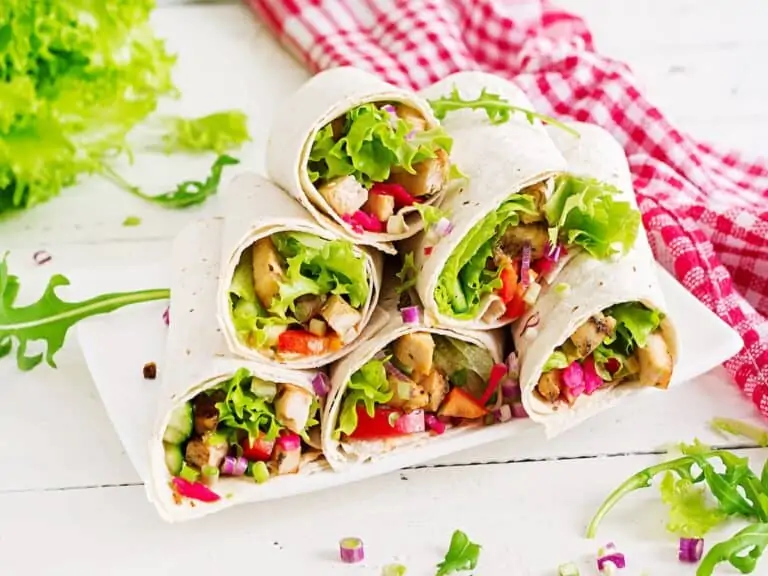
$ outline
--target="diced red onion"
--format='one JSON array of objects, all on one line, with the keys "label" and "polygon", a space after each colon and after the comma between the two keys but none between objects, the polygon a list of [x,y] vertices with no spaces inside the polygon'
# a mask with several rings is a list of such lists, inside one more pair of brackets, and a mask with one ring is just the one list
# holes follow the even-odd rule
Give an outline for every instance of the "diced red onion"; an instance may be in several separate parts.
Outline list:
[{"label": "diced red onion", "polygon": [[453,230],[453,225],[451,221],[446,217],[442,217],[434,226],[434,231],[438,236],[443,237],[449,235]]},{"label": "diced red onion", "polygon": [[516,379],[519,375],[519,361],[516,352],[512,351],[507,357],[506,362],[508,370],[508,374]]},{"label": "diced red onion", "polygon": [[432,431],[439,435],[443,434],[446,429],[446,424],[442,421],[437,418],[434,414],[425,414],[425,422],[427,426]]},{"label": "diced red onion", "polygon": [[512,411],[510,406],[506,404],[499,406],[499,408],[494,411],[494,415],[497,421],[502,422],[506,422],[512,419]]},{"label": "diced red onion", "polygon": [[522,331],[521,330],[521,335],[525,333],[529,329],[535,328],[539,325],[540,321],[540,313],[536,312],[529,317],[526,321]]},{"label": "diced red onion", "polygon": [[385,104],[381,109],[387,112],[387,113],[396,115],[396,110],[394,106],[390,104]]},{"label": "diced red onion", "polygon": [[522,254],[521,270],[520,271],[521,278],[520,281],[523,288],[527,288],[530,282],[530,274],[529,274],[531,259],[531,246],[529,242],[526,242],[523,247]]},{"label": "diced red onion", "polygon": [[242,476],[246,472],[248,465],[248,461],[243,457],[226,456],[222,462],[221,467],[221,471],[224,475],[235,476]]},{"label": "diced red onion", "polygon": [[518,398],[520,395],[519,381],[508,376],[503,378],[501,382],[502,393],[503,397],[508,398]]},{"label": "diced red onion", "polygon": [[179,477],[174,477],[171,481],[176,492],[181,496],[204,502],[214,502],[220,499],[220,496],[211,490],[203,484],[199,482],[191,482]]},{"label": "diced red onion", "polygon": [[384,365],[386,373],[391,376],[398,380],[403,381],[407,383],[409,378],[392,363],[387,361]]},{"label": "diced red onion", "polygon": [[411,434],[425,431],[425,416],[423,410],[414,410],[414,411],[400,415],[395,422],[394,425],[395,430],[403,434]]},{"label": "diced red onion", "polygon": [[166,308],[163,313],[162,317],[164,322],[166,326],[168,326],[170,322],[169,307],[166,307]]},{"label": "diced red onion", "polygon": [[526,411],[522,403],[520,402],[514,402],[511,407],[512,414],[513,418],[528,418],[529,416]]},{"label": "diced red onion", "polygon": [[626,563],[624,555],[616,550],[614,543],[608,543],[605,548],[601,548],[598,553],[597,563],[597,567],[599,571],[609,570],[610,565],[618,569],[623,569],[626,567]]},{"label": "diced red onion", "polygon": [[419,306],[409,306],[401,309],[401,315],[403,322],[408,324],[419,323],[421,315],[421,311]]},{"label": "diced red onion", "polygon": [[276,443],[282,450],[287,452],[294,451],[300,449],[301,444],[301,440],[299,436],[292,433],[281,435],[281,436],[277,438]]},{"label": "diced red onion", "polygon": [[553,247],[548,241],[546,248],[546,253],[545,257],[550,260],[554,263],[558,262],[561,256],[562,245],[558,243]]},{"label": "diced red onion", "polygon": [[679,545],[679,553],[678,557],[681,562],[692,563],[698,562],[702,557],[704,546],[704,540],[700,538],[680,538]]},{"label": "diced red onion", "polygon": [[324,372],[318,372],[314,377],[312,381],[312,385],[315,393],[318,397],[325,397],[330,390],[330,385],[328,377]]},{"label": "diced red onion", "polygon": [[48,252],[44,250],[37,250],[33,255],[33,259],[37,265],[42,265],[52,260],[52,256]]},{"label": "diced red onion", "polygon": [[364,553],[363,542],[359,538],[351,537],[341,539],[339,543],[340,549],[340,557],[342,562],[347,563],[356,563],[362,561],[364,558]]}]

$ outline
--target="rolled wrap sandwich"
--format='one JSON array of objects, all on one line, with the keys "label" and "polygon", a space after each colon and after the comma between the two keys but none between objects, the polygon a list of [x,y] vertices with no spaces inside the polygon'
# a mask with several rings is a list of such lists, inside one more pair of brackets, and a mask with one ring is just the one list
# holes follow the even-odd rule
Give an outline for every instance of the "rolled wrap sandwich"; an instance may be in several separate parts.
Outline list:
[{"label": "rolled wrap sandwich", "polygon": [[149,446],[151,476],[146,486],[147,494],[165,520],[176,521],[204,515],[235,504],[259,499],[264,487],[288,482],[287,493],[292,480],[327,468],[320,449],[319,424],[328,377],[319,372],[295,371],[239,359],[230,355],[215,322],[216,279],[223,222],[219,218],[190,224],[177,238],[173,251],[174,269],[167,350],[161,373],[162,382],[157,416]]},{"label": "rolled wrap sandwich", "polygon": [[432,228],[419,234],[406,248],[413,253],[417,291],[431,320],[440,325],[487,329],[505,325],[520,317],[537,299],[544,284],[551,283],[570,257],[583,250],[598,259],[630,249],[640,224],[640,216],[634,205],[618,199],[619,190],[564,173],[567,163],[534,113],[530,101],[515,85],[499,77],[479,72],[462,72],[448,77],[423,91],[454,141],[451,157],[467,178],[457,192],[450,190],[440,208],[446,214]]},{"label": "rolled wrap sandwich", "polygon": [[353,465],[382,458],[391,451],[400,450],[460,434],[471,433],[473,428],[511,418],[510,408],[500,391],[509,369],[503,358],[503,334],[499,331],[471,331],[428,326],[421,321],[417,306],[404,306],[398,312],[398,299],[391,291],[381,304],[390,314],[388,324],[331,368],[331,389],[323,416],[323,452],[334,470],[342,470]]},{"label": "rolled wrap sandwich", "polygon": [[[573,259],[559,274],[556,285],[545,290],[533,308],[515,325],[514,338],[521,362],[520,380],[523,404],[532,419],[543,424],[550,437],[613,405],[620,399],[646,388],[666,389],[672,379],[677,358],[677,346],[674,328],[666,312],[666,305],[656,272],[656,264],[642,226],[632,250],[624,257],[610,261],[600,261],[583,254]],[[610,183],[620,189],[629,201],[635,202],[630,172],[622,147],[605,131],[596,125],[573,124],[580,134],[579,140],[553,130],[551,134],[569,162],[569,171]]]},{"label": "rolled wrap sandwich", "polygon": [[[371,319],[378,299],[381,278],[382,254],[359,247],[318,225],[300,205],[270,182],[254,174],[245,174],[234,180],[222,199],[226,218],[223,230],[221,274],[217,298],[219,322],[232,352],[247,359],[301,369],[323,366],[342,356],[355,346],[359,335]],[[373,323],[382,324],[381,318]]]},{"label": "rolled wrap sandwich", "polygon": [[357,243],[373,246],[390,254],[397,253],[390,242],[410,237],[423,228],[419,208],[433,204],[442,197],[451,172],[449,156],[451,139],[440,126],[426,102],[411,92],[397,88],[361,70],[343,67],[321,72],[307,82],[283,104],[271,128],[267,152],[267,163],[270,177],[295,198],[325,227]]}]

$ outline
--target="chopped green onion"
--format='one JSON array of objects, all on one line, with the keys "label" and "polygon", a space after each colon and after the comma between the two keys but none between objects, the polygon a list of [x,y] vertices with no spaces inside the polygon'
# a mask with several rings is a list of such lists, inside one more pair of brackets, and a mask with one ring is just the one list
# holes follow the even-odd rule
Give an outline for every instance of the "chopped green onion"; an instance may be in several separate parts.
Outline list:
[{"label": "chopped green onion", "polygon": [[569,294],[571,290],[571,286],[567,283],[561,283],[556,284],[555,289],[555,293],[559,296],[563,297]]},{"label": "chopped green onion", "polygon": [[207,484],[211,484],[215,483],[218,479],[220,474],[219,468],[210,465],[206,465],[201,469],[202,475],[202,479],[203,483]]},{"label": "chopped green onion", "polygon": [[255,462],[251,463],[250,468],[249,474],[253,477],[256,482],[260,484],[266,482],[269,478],[269,471],[266,464],[262,461]]},{"label": "chopped green onion", "polygon": [[401,564],[388,564],[383,567],[382,571],[381,576],[405,576],[407,568]]},{"label": "chopped green onion", "polygon": [[141,224],[141,220],[139,217],[135,216],[130,216],[126,217],[122,224],[124,227],[128,227],[137,226]]},{"label": "chopped green onion", "polygon": [[200,474],[197,470],[188,466],[186,462],[183,462],[179,477],[190,482],[196,482]]},{"label": "chopped green onion", "polygon": [[558,576],[581,576],[578,568],[573,562],[569,562],[558,567]]}]

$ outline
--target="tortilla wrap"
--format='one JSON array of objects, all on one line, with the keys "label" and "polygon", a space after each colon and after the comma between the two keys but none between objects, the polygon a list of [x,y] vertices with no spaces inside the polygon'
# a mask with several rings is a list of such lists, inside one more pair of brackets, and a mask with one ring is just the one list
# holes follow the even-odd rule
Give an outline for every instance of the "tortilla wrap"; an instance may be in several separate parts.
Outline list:
[{"label": "tortilla wrap", "polygon": [[353,251],[365,257],[369,281],[369,291],[367,300],[360,311],[362,317],[350,339],[346,338],[343,346],[338,350],[314,356],[279,357],[270,349],[260,351],[247,345],[239,338],[233,320],[230,302],[230,283],[242,253],[257,241],[278,232],[295,231],[310,233],[328,240],[338,239],[337,235],[321,226],[295,201],[269,181],[256,174],[243,174],[234,179],[222,198],[225,220],[222,229],[220,278],[216,297],[218,322],[231,352],[236,355],[266,365],[278,364],[295,369],[309,369],[326,365],[345,355],[358,344],[360,334],[375,314],[373,326],[381,327],[386,320],[380,313],[374,314],[379,295],[382,272],[383,258],[379,252],[354,245]]},{"label": "tortilla wrap", "polygon": [[[171,522],[185,520],[211,513],[230,506],[255,499],[262,486],[250,478],[222,477],[212,489],[222,498],[213,503],[195,502],[185,498],[180,504],[175,504],[175,495],[170,485],[171,476],[166,464],[162,439],[174,409],[203,391],[214,387],[231,378],[238,369],[244,368],[266,380],[293,385],[307,390],[313,394],[312,380],[316,373],[308,371],[296,371],[235,358],[231,354],[214,320],[216,307],[215,301],[221,233],[225,223],[219,218],[196,222],[186,227],[176,239],[172,252],[174,267],[171,289],[170,320],[167,345],[156,419],[149,445],[150,463],[150,479],[146,486],[147,496],[164,519]],[[308,475],[327,468],[325,461],[321,460],[305,460],[296,476]],[[291,481],[289,476],[274,476],[266,484]]]},{"label": "tortilla wrap", "polygon": [[[566,162],[540,122],[530,122],[521,114],[514,114],[507,123],[492,125],[483,110],[450,112],[442,124],[454,140],[451,160],[469,179],[462,182],[459,188],[450,190],[440,208],[448,213],[454,229],[448,235],[440,238],[429,232],[422,232],[409,242],[408,248],[413,251],[418,272],[417,291],[431,322],[438,325],[474,329],[492,329],[511,323],[503,318],[505,307],[500,298],[494,294],[485,295],[477,314],[471,319],[459,319],[440,312],[434,295],[441,272],[451,255],[471,229],[488,214],[494,211],[510,196],[534,184],[547,183],[545,197],[550,197],[555,176],[565,170]],[[448,95],[455,85],[463,99],[478,97],[483,89],[500,95],[510,103],[528,110],[533,110],[533,106],[523,92],[512,83],[493,75],[480,72],[461,72],[447,77],[419,93],[428,100]]]},{"label": "tortilla wrap", "polygon": [[436,443],[477,431],[478,426],[449,427],[440,437],[427,432],[375,441],[338,441],[333,438],[343,399],[350,377],[367,362],[388,345],[403,335],[416,332],[424,332],[458,339],[486,348],[496,364],[504,359],[504,336],[503,330],[487,331],[474,331],[432,326],[422,322],[405,324],[398,309],[398,298],[394,291],[394,282],[386,287],[386,294],[380,305],[388,313],[389,321],[380,331],[363,335],[364,342],[354,351],[331,367],[330,373],[331,387],[323,415],[322,440],[323,452],[327,461],[335,471],[341,471],[368,461],[380,460],[392,451],[424,445],[428,442]]},{"label": "tortilla wrap", "polygon": [[[372,246],[388,254],[398,253],[391,242],[411,237],[423,228],[423,222],[416,210],[408,211],[406,218],[408,230],[399,234],[357,232],[335,212],[310,180],[307,168],[310,152],[316,135],[321,128],[354,107],[371,102],[393,102],[402,103],[418,111],[426,121],[428,128],[440,126],[428,103],[411,91],[398,88],[364,71],[350,67],[339,67],[320,72],[309,80],[287,99],[277,114],[271,127],[267,147],[267,167],[270,178],[287,191],[323,226],[334,233],[360,244]],[[434,194],[424,204],[433,204],[442,198],[445,188]]]},{"label": "tortilla wrap", "polygon": [[[544,401],[535,392],[544,364],[556,348],[564,343],[578,327],[593,315],[613,305],[626,302],[639,302],[666,314],[667,308],[656,272],[656,265],[644,229],[641,225],[634,247],[621,259],[601,261],[582,254],[573,259],[559,274],[557,281],[566,285],[569,291],[564,295],[553,286],[544,290],[533,308],[514,325],[513,334],[521,365],[520,380],[523,406],[534,421],[544,424],[547,436],[551,438],[615,404],[624,397],[638,393],[642,389],[636,379],[625,381],[617,386],[599,389],[589,396],[582,394],[571,407],[564,404],[553,405]],[[561,130],[551,129],[551,135],[569,162],[569,172],[579,176],[587,176],[613,184],[623,192],[623,197],[637,206],[628,164],[621,145],[607,132],[598,126],[582,123],[572,123],[580,135],[578,139]],[[669,317],[665,316],[660,327],[673,361],[673,371],[677,360],[677,338]],[[531,329],[537,317],[541,322]]]}]

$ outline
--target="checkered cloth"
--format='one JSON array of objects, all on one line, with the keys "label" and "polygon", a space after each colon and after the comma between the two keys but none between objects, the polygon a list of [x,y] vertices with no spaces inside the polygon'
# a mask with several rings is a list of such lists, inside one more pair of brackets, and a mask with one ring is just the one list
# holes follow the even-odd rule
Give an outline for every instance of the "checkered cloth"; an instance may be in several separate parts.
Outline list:
[{"label": "checkered cloth", "polygon": [[688,290],[739,332],[746,346],[724,365],[741,390],[768,416],[768,211],[768,160],[750,159],[737,152],[720,150],[698,142],[675,128],[639,91],[637,82],[627,66],[597,53],[585,21],[550,4],[549,0],[248,0],[249,4],[285,46],[313,72],[346,64],[371,71],[396,85],[420,89],[458,70],[483,70],[511,79],[521,87],[541,113],[599,124],[610,131],[623,146],[628,157],[643,218],[656,257]]}]

